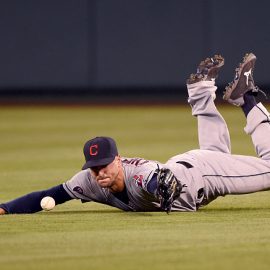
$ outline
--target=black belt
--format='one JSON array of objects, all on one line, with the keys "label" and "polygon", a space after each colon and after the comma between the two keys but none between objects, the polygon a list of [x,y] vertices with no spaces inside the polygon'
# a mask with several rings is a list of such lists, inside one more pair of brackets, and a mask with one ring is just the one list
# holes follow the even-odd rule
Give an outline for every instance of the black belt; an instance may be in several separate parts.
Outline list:
[{"label": "black belt", "polygon": [[194,168],[192,167],[194,166],[189,163],[185,161],[177,161],[176,163],[180,164],[184,166],[189,169],[192,168]]}]

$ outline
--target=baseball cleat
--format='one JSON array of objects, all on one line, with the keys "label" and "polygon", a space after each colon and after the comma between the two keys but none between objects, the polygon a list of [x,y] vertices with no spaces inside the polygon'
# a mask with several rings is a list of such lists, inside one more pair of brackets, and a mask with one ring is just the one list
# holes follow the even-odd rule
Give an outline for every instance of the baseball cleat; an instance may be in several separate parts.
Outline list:
[{"label": "baseball cleat", "polygon": [[244,103],[244,97],[243,97],[246,92],[250,91],[254,94],[258,93],[259,89],[255,85],[253,77],[253,72],[255,67],[256,57],[253,53],[247,53],[244,57],[242,61],[239,65],[235,70],[235,76],[233,81],[229,83],[225,90],[224,94],[223,99],[234,105],[238,106],[242,106]]},{"label": "baseball cleat", "polygon": [[177,180],[173,173],[168,169],[164,168],[162,168],[161,170],[160,168],[157,178],[157,194],[159,198],[160,202],[160,205],[161,209],[167,212],[168,215],[171,210],[172,206],[172,205],[175,199],[179,197],[181,193],[182,187],[181,183]]},{"label": "baseball cleat", "polygon": [[220,55],[215,55],[211,58],[207,58],[201,62],[197,68],[197,70],[196,74],[191,74],[189,78],[188,78],[186,82],[188,84],[192,84],[201,81],[214,81],[218,76],[219,69],[224,65],[224,58]]}]

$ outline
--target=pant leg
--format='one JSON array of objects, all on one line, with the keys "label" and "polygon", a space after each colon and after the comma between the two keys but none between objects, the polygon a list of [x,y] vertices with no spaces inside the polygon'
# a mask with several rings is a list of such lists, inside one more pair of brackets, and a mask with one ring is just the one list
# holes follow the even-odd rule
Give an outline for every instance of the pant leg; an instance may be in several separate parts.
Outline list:
[{"label": "pant leg", "polygon": [[218,197],[233,194],[235,195],[252,193],[261,191],[270,190],[270,162],[261,158],[251,156],[235,155],[213,151],[204,150],[200,152],[194,152],[194,158],[199,159],[200,166],[197,168],[201,175],[203,183],[204,197],[202,205],[205,205]]},{"label": "pant leg", "polygon": [[217,151],[225,153],[231,153],[231,148],[229,132],[225,121],[221,115],[218,111],[214,103],[216,87],[214,81],[202,81],[193,84],[187,85],[189,96],[188,101],[191,106],[192,110],[192,115],[197,117],[198,123],[198,133],[200,149],[204,150],[208,150]]},{"label": "pant leg", "polygon": [[246,133],[251,135],[252,140],[257,154],[260,157],[265,160],[269,160],[270,162],[270,117],[269,113],[265,107],[260,103],[259,103],[250,111],[247,117],[247,124],[245,128]]},{"label": "pant leg", "polygon": [[[203,178],[213,183],[213,181],[218,181],[213,186],[213,188],[218,186],[223,190],[220,195],[230,194],[247,193],[254,192],[270,188],[270,161],[251,156],[235,155],[228,154],[217,152],[209,152],[202,155],[201,159],[203,158],[204,165]],[[223,185],[216,184],[220,181]],[[264,177],[268,177],[265,180]]]}]

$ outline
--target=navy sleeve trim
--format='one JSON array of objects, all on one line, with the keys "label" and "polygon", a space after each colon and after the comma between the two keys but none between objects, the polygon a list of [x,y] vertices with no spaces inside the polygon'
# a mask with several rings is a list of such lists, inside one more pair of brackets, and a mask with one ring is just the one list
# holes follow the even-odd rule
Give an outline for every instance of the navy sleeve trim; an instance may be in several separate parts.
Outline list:
[{"label": "navy sleeve trim", "polygon": [[9,214],[33,213],[43,210],[42,209],[40,205],[40,202],[43,197],[48,196],[53,197],[57,206],[57,204],[61,204],[72,199],[73,199],[64,189],[62,184],[51,188],[47,190],[37,191],[23,196],[8,202],[0,205],[0,208],[2,208]]}]

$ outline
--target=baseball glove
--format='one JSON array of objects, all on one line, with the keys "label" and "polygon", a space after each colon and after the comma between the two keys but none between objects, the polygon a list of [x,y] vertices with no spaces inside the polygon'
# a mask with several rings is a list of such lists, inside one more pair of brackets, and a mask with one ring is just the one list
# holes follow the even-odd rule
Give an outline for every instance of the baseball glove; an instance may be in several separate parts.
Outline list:
[{"label": "baseball glove", "polygon": [[165,168],[163,168],[159,170],[157,177],[157,194],[160,201],[160,203],[161,209],[165,211],[169,214],[171,210],[172,205],[175,199],[179,197],[181,193],[182,189],[182,185],[178,179],[177,181],[177,179],[171,171],[172,170]]}]

